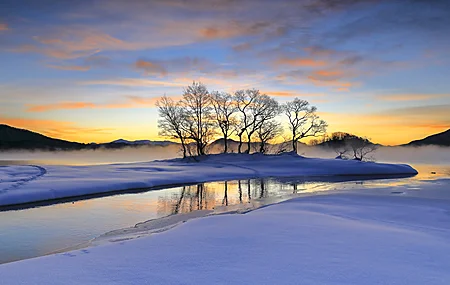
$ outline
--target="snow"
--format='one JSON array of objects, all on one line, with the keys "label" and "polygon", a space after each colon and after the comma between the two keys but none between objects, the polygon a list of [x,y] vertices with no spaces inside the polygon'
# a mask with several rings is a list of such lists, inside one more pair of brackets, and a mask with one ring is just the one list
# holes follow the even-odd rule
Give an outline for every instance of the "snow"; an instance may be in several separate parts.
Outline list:
[{"label": "snow", "polygon": [[388,164],[347,160],[307,158],[292,154],[276,155],[269,155],[224,154],[220,155],[210,155],[202,158],[197,162],[190,160],[177,159],[156,161],[141,163],[83,166],[6,166],[0,167],[0,206],[10,205],[108,192],[141,188],[158,187],[182,184],[276,176],[281,177],[324,176],[331,177],[340,176],[367,175],[379,177],[393,175],[414,175],[418,172],[408,165],[400,164]]},{"label": "snow", "polygon": [[298,198],[243,214],[209,216],[190,220],[170,230],[137,239],[117,241],[94,247],[1,265],[0,272],[2,284],[224,284],[409,284],[450,284],[450,273],[448,266],[450,259],[450,206],[447,201],[392,195],[376,195],[349,193],[322,195]]}]

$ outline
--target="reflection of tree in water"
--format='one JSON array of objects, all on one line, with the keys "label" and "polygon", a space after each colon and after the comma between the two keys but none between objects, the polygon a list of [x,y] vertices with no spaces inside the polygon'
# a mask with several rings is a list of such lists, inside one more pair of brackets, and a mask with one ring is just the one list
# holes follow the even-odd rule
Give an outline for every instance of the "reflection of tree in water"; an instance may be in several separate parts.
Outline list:
[{"label": "reflection of tree in water", "polygon": [[[289,184],[282,184],[268,180],[262,179],[228,181],[221,183],[208,183],[181,187],[179,192],[166,196],[160,196],[158,199],[158,214],[165,215],[182,213],[186,213],[197,210],[211,210],[218,206],[227,206],[237,204],[249,203],[253,198],[266,198],[281,192],[288,193],[297,193],[297,183]],[[286,185],[290,189],[285,189]]]}]

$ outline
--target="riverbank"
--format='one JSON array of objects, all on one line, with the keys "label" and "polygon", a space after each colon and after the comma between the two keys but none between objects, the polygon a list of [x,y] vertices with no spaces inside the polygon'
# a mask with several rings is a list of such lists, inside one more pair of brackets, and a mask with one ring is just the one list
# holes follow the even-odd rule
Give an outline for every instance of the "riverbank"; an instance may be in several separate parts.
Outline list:
[{"label": "riverbank", "polygon": [[140,163],[82,166],[45,166],[41,165],[25,166],[6,166],[0,167],[0,206],[12,205],[72,197],[146,188],[207,182],[212,181],[269,177],[306,177],[319,176],[323,177],[346,176],[359,176],[386,177],[398,175],[414,175],[418,172],[408,165],[365,162],[349,160],[307,158],[290,153],[280,155],[242,154],[231,154],[209,155],[201,158],[197,161],[192,160],[176,159]]},{"label": "riverbank", "polygon": [[[450,276],[446,266],[450,261],[450,218],[447,214],[450,210],[447,200],[411,197],[394,193],[383,195],[348,193],[338,193],[298,198],[265,207],[240,215],[223,214],[192,219],[168,230],[137,239],[116,238],[115,242],[79,250],[1,265],[0,270],[3,284],[109,284],[113,283],[130,284],[230,284],[426,284],[448,284]],[[22,272],[34,272],[29,275]]]}]

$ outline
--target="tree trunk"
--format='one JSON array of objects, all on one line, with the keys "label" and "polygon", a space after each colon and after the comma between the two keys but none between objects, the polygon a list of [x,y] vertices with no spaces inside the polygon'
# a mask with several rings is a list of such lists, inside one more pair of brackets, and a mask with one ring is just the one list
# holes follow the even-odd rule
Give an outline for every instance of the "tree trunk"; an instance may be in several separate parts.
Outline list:
[{"label": "tree trunk", "polygon": [[295,137],[296,137],[295,135],[297,134],[293,133],[292,143],[293,149],[294,152],[297,153],[297,141]]},{"label": "tree trunk", "polygon": [[227,137],[228,136],[224,135],[224,152],[222,153],[227,153],[228,152]]},{"label": "tree trunk", "polygon": [[182,145],[183,153],[183,158],[186,158],[187,154],[187,151],[185,143],[183,138],[180,138],[180,141]]},{"label": "tree trunk", "polygon": [[242,141],[242,134],[239,134],[239,140],[238,153],[241,153],[242,145],[243,144]]},{"label": "tree trunk", "polygon": [[261,140],[260,147],[259,153],[260,152],[261,153],[265,153],[265,143],[262,141]]},{"label": "tree trunk", "polygon": [[253,132],[251,132],[251,133],[247,135],[248,142],[247,143],[247,149],[246,153],[247,153],[249,154],[251,150],[251,137],[253,134]]}]

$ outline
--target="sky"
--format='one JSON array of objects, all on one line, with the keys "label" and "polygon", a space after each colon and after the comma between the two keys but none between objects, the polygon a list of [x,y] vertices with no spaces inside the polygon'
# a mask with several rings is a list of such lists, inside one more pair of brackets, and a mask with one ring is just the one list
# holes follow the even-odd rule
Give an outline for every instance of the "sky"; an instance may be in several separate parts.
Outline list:
[{"label": "sky", "polygon": [[391,145],[401,144],[449,129],[450,123],[450,0],[279,0],[200,0],[196,1],[176,0],[89,0],[67,1],[45,0],[2,0],[0,7],[0,123],[28,129],[59,138],[83,142],[106,142],[121,138],[132,140],[141,139],[159,139],[157,126],[158,112],[153,103],[164,94],[179,99],[184,88],[195,80],[206,84],[209,89],[233,92],[238,89],[255,88],[278,99],[282,103],[297,97],[307,100],[318,108],[319,115],[329,123],[329,132],[344,131],[371,138],[374,142]]}]

